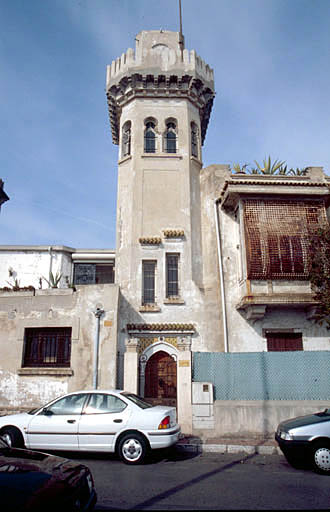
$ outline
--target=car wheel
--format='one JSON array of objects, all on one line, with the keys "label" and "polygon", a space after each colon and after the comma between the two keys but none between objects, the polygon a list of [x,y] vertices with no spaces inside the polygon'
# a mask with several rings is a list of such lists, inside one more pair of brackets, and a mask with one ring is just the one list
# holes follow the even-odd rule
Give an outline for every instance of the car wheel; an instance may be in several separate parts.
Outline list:
[{"label": "car wheel", "polygon": [[118,452],[120,457],[124,463],[129,464],[141,464],[146,456],[148,450],[146,441],[144,437],[140,434],[136,433],[130,434],[125,434],[120,440],[118,447]]},{"label": "car wheel", "polygon": [[1,431],[1,435],[5,440],[10,447],[15,448],[24,448],[24,440],[22,435],[19,431],[19,430],[13,427],[7,427]]},{"label": "car wheel", "polygon": [[312,447],[312,462],[314,470],[319,473],[324,474],[330,474],[330,442],[326,441],[320,441],[315,443]]}]

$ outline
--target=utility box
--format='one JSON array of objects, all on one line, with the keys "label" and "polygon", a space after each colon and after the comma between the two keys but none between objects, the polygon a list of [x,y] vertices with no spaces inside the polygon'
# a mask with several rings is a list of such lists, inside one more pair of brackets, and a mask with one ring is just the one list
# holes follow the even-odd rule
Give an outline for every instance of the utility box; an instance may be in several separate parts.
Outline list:
[{"label": "utility box", "polygon": [[208,417],[213,416],[213,404],[214,400],[213,395],[213,384],[208,382],[192,382],[192,393],[193,415],[196,417]]}]

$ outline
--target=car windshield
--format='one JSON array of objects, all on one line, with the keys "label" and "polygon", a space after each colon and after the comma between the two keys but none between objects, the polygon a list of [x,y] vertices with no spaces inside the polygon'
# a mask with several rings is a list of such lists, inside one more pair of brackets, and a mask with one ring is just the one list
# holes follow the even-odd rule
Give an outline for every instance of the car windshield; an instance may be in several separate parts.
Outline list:
[{"label": "car windshield", "polygon": [[128,399],[134,403],[139,407],[142,409],[145,409],[153,407],[153,406],[140,397],[134,394],[126,392],[122,392],[121,394]]}]

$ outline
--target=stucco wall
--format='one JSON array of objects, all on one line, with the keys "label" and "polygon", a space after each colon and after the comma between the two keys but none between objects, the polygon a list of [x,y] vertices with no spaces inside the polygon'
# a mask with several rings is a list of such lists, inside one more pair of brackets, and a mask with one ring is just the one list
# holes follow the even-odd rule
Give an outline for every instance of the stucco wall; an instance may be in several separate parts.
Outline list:
[{"label": "stucco wall", "polygon": [[[99,388],[116,388],[117,350],[117,316],[119,291],[117,285],[99,285],[79,286],[75,292],[71,289],[56,289],[38,290],[34,292],[14,292],[0,293],[0,377],[1,381],[0,402],[0,409],[24,409],[41,404],[66,392],[92,387],[93,357],[93,347],[96,329],[96,319],[93,312],[98,307],[104,309],[105,313],[101,320],[100,331],[99,364]],[[26,327],[72,327],[71,358],[71,368],[57,369],[38,368],[32,369],[22,368],[22,360],[24,341],[24,331]]]}]

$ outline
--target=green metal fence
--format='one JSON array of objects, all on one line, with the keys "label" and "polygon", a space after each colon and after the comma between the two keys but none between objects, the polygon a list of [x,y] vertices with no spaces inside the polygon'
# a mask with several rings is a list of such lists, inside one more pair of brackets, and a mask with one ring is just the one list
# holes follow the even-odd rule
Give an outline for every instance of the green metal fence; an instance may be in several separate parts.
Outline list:
[{"label": "green metal fence", "polygon": [[193,382],[213,382],[215,399],[220,400],[330,400],[330,351],[293,351],[291,352],[221,353],[197,352],[193,353]]}]

